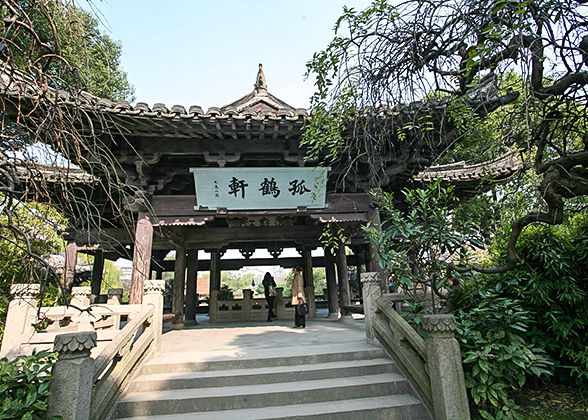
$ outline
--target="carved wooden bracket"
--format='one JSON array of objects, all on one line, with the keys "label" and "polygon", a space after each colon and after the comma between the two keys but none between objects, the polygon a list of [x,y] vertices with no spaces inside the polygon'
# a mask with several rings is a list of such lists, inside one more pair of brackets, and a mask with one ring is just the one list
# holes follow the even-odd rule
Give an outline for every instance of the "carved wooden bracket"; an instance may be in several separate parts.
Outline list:
[{"label": "carved wooden bracket", "polygon": [[237,152],[229,156],[224,150],[220,150],[217,155],[213,155],[209,152],[203,152],[206,163],[216,163],[222,168],[228,163],[238,162],[241,158],[241,152]]}]

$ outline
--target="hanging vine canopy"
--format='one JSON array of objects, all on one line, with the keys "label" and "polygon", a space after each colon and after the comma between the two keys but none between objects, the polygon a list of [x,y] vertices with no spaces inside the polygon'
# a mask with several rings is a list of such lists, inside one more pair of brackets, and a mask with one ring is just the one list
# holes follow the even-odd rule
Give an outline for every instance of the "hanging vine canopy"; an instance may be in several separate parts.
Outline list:
[{"label": "hanging vine canopy", "polygon": [[[436,1],[412,0],[393,6],[382,0],[378,0],[362,13],[346,7],[335,27],[338,34],[325,50],[317,53],[307,65],[309,75],[315,75],[317,91],[313,97],[315,115],[308,127],[305,140],[314,157],[323,157],[344,166],[348,177],[367,173],[373,187],[387,186],[391,176],[414,172],[444,155],[450,160],[453,147],[468,140],[472,158],[500,153],[516,146],[522,157],[542,178],[538,187],[545,202],[543,211],[529,213],[513,224],[506,265],[486,270],[473,266],[451,268],[461,271],[503,272],[511,269],[516,261],[515,245],[522,229],[530,223],[562,224],[566,199],[588,195],[588,117],[586,111],[588,96],[588,22],[586,0],[536,0],[446,0]],[[485,123],[496,117],[488,136],[478,135]],[[329,122],[332,113],[339,117]]]},{"label": "hanging vine canopy", "polygon": [[48,236],[38,236],[39,226],[52,226],[53,233],[62,233],[64,221],[54,216],[56,206],[61,214],[73,218],[68,222],[80,229],[101,228],[106,221],[105,212],[115,213],[121,226],[128,222],[130,215],[124,208],[125,199],[133,193],[125,183],[109,150],[94,132],[109,126],[108,118],[97,112],[90,118],[88,110],[103,98],[114,100],[129,98],[134,91],[120,65],[121,46],[98,30],[98,21],[90,14],[76,7],[73,2],[57,0],[32,1],[7,0],[0,3],[0,18],[2,22],[0,49],[0,199],[2,214],[0,218],[0,241],[10,244],[0,258],[5,265],[21,268],[12,278],[2,278],[1,287],[6,288],[13,282],[45,281],[52,271],[45,252],[36,242],[49,241]]}]

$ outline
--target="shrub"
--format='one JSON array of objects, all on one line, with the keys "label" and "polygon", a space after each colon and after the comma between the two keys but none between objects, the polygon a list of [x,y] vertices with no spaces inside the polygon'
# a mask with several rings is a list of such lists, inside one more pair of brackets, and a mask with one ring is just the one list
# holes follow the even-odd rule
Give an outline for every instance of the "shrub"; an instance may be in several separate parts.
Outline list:
[{"label": "shrub", "polygon": [[515,419],[520,418],[516,412],[513,400],[509,398],[509,392],[521,389],[526,381],[527,375],[541,376],[550,374],[551,362],[544,356],[544,351],[526,342],[522,334],[527,330],[528,314],[517,300],[502,298],[486,292],[471,294],[472,306],[466,311],[460,310],[457,315],[457,328],[456,337],[460,343],[463,360],[466,383],[471,399],[473,415],[486,419]]},{"label": "shrub", "polygon": [[499,288],[501,296],[519,300],[522,306],[533,320],[531,327],[524,333],[526,340],[544,348],[554,360],[556,367],[556,378],[562,382],[588,388],[588,216],[580,214],[568,221],[566,225],[551,227],[528,227],[521,237],[517,251],[520,261],[514,271],[498,276],[485,276],[481,288],[492,289]]},{"label": "shrub", "polygon": [[20,356],[10,362],[6,358],[0,359],[0,420],[7,419],[42,420],[46,419],[47,402],[51,368],[56,359],[56,354],[42,351],[29,356]]}]

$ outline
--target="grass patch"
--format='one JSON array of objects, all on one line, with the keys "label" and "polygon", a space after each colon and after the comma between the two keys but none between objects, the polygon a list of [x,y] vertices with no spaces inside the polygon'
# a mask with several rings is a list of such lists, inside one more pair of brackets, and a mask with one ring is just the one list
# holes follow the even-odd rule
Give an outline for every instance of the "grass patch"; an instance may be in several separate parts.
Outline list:
[{"label": "grass patch", "polygon": [[517,411],[522,415],[524,420],[543,420],[547,419],[560,420],[584,420],[588,419],[588,392],[572,387],[560,385],[547,384],[537,388],[528,388],[514,395],[515,403],[521,407]]}]

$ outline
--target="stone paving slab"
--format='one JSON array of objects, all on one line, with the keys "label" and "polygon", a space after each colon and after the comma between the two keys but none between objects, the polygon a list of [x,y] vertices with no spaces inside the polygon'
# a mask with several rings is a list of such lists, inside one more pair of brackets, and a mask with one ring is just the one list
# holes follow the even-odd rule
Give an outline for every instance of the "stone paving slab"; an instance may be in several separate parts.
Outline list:
[{"label": "stone paving slab", "polygon": [[178,354],[187,355],[188,358],[214,351],[219,357],[222,352],[228,356],[237,355],[244,359],[248,354],[252,357],[259,357],[260,351],[269,350],[275,352],[284,352],[293,347],[304,346],[324,346],[347,343],[351,345],[359,345],[366,342],[365,327],[363,316],[356,316],[352,319],[346,320],[341,320],[329,318],[313,318],[307,319],[307,326],[303,329],[292,329],[293,321],[287,320],[279,320],[271,322],[224,323],[209,324],[203,316],[199,316],[199,325],[186,327],[180,330],[167,330],[162,337],[162,353],[157,359],[161,362],[177,360]]}]

